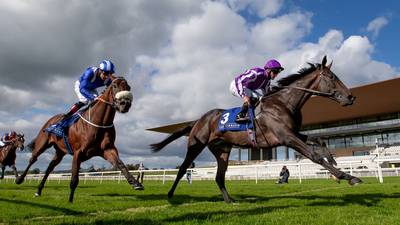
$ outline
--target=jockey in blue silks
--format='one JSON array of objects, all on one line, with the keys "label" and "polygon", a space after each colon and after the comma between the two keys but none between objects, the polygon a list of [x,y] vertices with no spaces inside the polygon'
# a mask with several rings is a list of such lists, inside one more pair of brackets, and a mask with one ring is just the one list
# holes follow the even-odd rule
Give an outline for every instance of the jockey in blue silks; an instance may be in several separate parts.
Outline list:
[{"label": "jockey in blue silks", "polygon": [[63,118],[68,118],[76,112],[82,107],[90,102],[94,101],[99,95],[96,89],[103,86],[109,86],[111,83],[113,78],[112,74],[116,73],[115,72],[115,68],[113,63],[109,60],[103,60],[98,67],[90,67],[85,70],[80,79],[75,82],[75,92],[79,100],[79,101],[72,106],[69,112],[65,114]]},{"label": "jockey in blue silks", "polygon": [[17,135],[18,134],[14,131],[12,131],[7,133],[6,133],[1,137],[0,142],[0,147],[3,147],[4,146],[13,140]]},{"label": "jockey in blue silks", "polygon": [[257,90],[261,90],[263,95],[267,93],[269,89],[271,81],[284,69],[278,61],[274,59],[271,59],[265,64],[264,69],[260,68],[254,68],[250,69],[239,75],[231,82],[230,86],[230,90],[233,95],[242,98],[244,102],[241,110],[238,114],[236,118],[236,122],[242,123],[243,122],[248,122],[249,119],[246,115],[251,102],[249,98],[253,97],[257,98],[261,95],[255,91]]}]

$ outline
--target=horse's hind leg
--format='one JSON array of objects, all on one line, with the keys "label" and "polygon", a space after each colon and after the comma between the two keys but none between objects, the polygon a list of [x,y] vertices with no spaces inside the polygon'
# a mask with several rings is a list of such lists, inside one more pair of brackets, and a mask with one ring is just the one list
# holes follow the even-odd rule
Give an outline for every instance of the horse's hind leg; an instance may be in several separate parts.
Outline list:
[{"label": "horse's hind leg", "polygon": [[216,175],[216,179],[215,179],[223,195],[224,200],[226,203],[230,203],[234,201],[233,200],[228,193],[225,186],[225,176],[228,165],[229,157],[231,149],[231,146],[228,145],[224,146],[219,145],[214,147],[209,146],[210,149],[213,154],[216,158],[218,165],[217,173]]},{"label": "horse's hind leg", "polygon": [[188,150],[185,159],[179,168],[179,170],[176,178],[173,185],[168,193],[168,197],[171,198],[174,194],[174,192],[180,180],[186,173],[187,169],[191,164],[194,160],[201,152],[206,146],[206,145],[202,143],[194,138],[193,137],[194,143],[193,143],[189,140],[188,146]]},{"label": "horse's hind leg", "polygon": [[16,179],[16,184],[21,184],[26,176],[31,166],[36,162],[38,157],[48,148],[50,147],[49,142],[48,144],[49,138],[48,134],[44,131],[42,130],[37,137],[37,138],[32,141],[33,145],[33,148],[31,158],[30,158],[28,166],[27,166],[22,175],[17,178]]},{"label": "horse's hind leg", "polygon": [[136,190],[142,190],[144,189],[143,185],[136,180],[129,172],[129,171],[125,165],[120,159],[118,155],[117,151],[114,147],[113,149],[109,149],[105,151],[104,152],[103,158],[110,162],[112,165],[117,167],[118,168],[119,168],[126,178],[129,184]]},{"label": "horse's hind leg", "polygon": [[39,184],[37,192],[36,191],[35,196],[41,196],[42,190],[49,175],[54,169],[61,161],[65,155],[66,154],[57,147],[55,145],[56,153],[51,162],[50,162],[48,167],[43,178],[42,179],[41,183]]}]

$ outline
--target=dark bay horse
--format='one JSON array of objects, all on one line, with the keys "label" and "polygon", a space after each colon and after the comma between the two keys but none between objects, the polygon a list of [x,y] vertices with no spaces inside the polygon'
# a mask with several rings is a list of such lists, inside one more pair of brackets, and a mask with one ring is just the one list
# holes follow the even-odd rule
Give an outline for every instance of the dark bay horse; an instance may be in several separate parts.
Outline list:
[{"label": "dark bay horse", "polygon": [[[307,100],[313,95],[320,95],[334,100],[343,106],[351,105],[355,99],[349,90],[330,69],[332,64],[326,65],[326,57],[324,57],[321,64],[309,64],[310,67],[301,69],[298,74],[293,74],[278,81],[279,88],[274,92],[262,98],[258,106],[260,111],[256,116],[255,121],[256,142],[259,148],[268,148],[283,145],[294,149],[298,152],[327,169],[331,174],[340,179],[346,179],[352,185],[357,184],[362,182],[359,178],[352,176],[341,171],[334,167],[332,163],[324,159],[324,157],[316,152],[306,144],[307,136],[299,133],[301,127],[302,121],[301,109]],[[200,153],[203,149],[207,146],[215,157],[217,161],[218,167],[216,177],[216,181],[223,195],[224,200],[229,203],[233,200],[229,195],[225,187],[225,174],[227,169],[230,152],[233,146],[238,146],[244,148],[252,148],[247,132],[225,132],[223,133],[218,130],[218,125],[223,109],[213,109],[205,114],[199,119],[172,134],[161,142],[151,145],[153,152],[157,152],[174,140],[184,135],[189,134],[188,140],[187,153],[185,159],[180,168],[174,183],[168,194],[168,198],[172,197],[180,179],[181,179],[190,164]]]},{"label": "dark bay horse", "polygon": [[18,177],[18,173],[15,165],[16,155],[16,149],[18,148],[22,151],[24,148],[24,143],[25,139],[23,134],[17,134],[15,138],[13,139],[3,147],[0,147],[0,166],[2,170],[1,176],[0,179],[4,179],[4,175],[5,167],[8,166],[12,168],[14,172],[16,178]]},{"label": "dark bay horse", "polygon": [[[124,113],[128,112],[131,106],[132,98],[129,85],[124,78],[118,77],[113,80],[110,86],[106,88],[103,94],[99,96],[89,109],[83,113],[79,120],[68,128],[68,135],[70,144],[73,150],[72,175],[70,185],[71,193],[70,191],[69,202],[73,201],[74,192],[79,182],[79,172],[81,162],[85,161],[95,156],[100,156],[122,171],[128,182],[135,189],[142,190],[143,186],[129,173],[127,168],[119,158],[118,151],[114,144],[116,133],[113,122],[116,112]],[[28,165],[23,174],[17,179],[16,183],[21,185],[30,167],[44,151],[52,146],[56,151],[55,155],[50,163],[35,195],[40,196],[47,178],[53,170],[60,162],[67,152],[67,149],[63,139],[52,134],[47,133],[44,129],[57,122],[61,119],[62,115],[56,115],[48,120],[41,128],[36,138],[28,145],[32,150],[32,155]]]}]

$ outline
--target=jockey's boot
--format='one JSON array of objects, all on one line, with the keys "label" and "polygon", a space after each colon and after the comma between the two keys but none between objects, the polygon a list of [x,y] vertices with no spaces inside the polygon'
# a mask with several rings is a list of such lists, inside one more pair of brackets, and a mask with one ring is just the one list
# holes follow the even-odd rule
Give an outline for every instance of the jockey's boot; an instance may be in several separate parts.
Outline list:
[{"label": "jockey's boot", "polygon": [[73,115],[75,113],[82,107],[86,104],[82,102],[78,102],[76,103],[71,107],[70,111],[63,115],[61,120],[63,120],[67,119]]},{"label": "jockey's boot", "polygon": [[240,123],[244,123],[249,122],[249,118],[247,114],[249,107],[250,106],[246,103],[244,103],[240,112],[237,114],[235,122]]}]

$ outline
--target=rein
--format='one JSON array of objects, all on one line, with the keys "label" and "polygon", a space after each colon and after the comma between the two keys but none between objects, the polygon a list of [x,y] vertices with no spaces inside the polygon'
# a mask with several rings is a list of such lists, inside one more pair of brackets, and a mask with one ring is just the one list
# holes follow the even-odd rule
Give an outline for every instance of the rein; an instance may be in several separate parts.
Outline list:
[{"label": "rein", "polygon": [[310,89],[300,87],[292,86],[280,86],[283,88],[290,88],[304,91],[310,93],[314,95],[326,97],[330,97],[334,95],[334,93],[332,92],[330,93],[322,92]]}]

